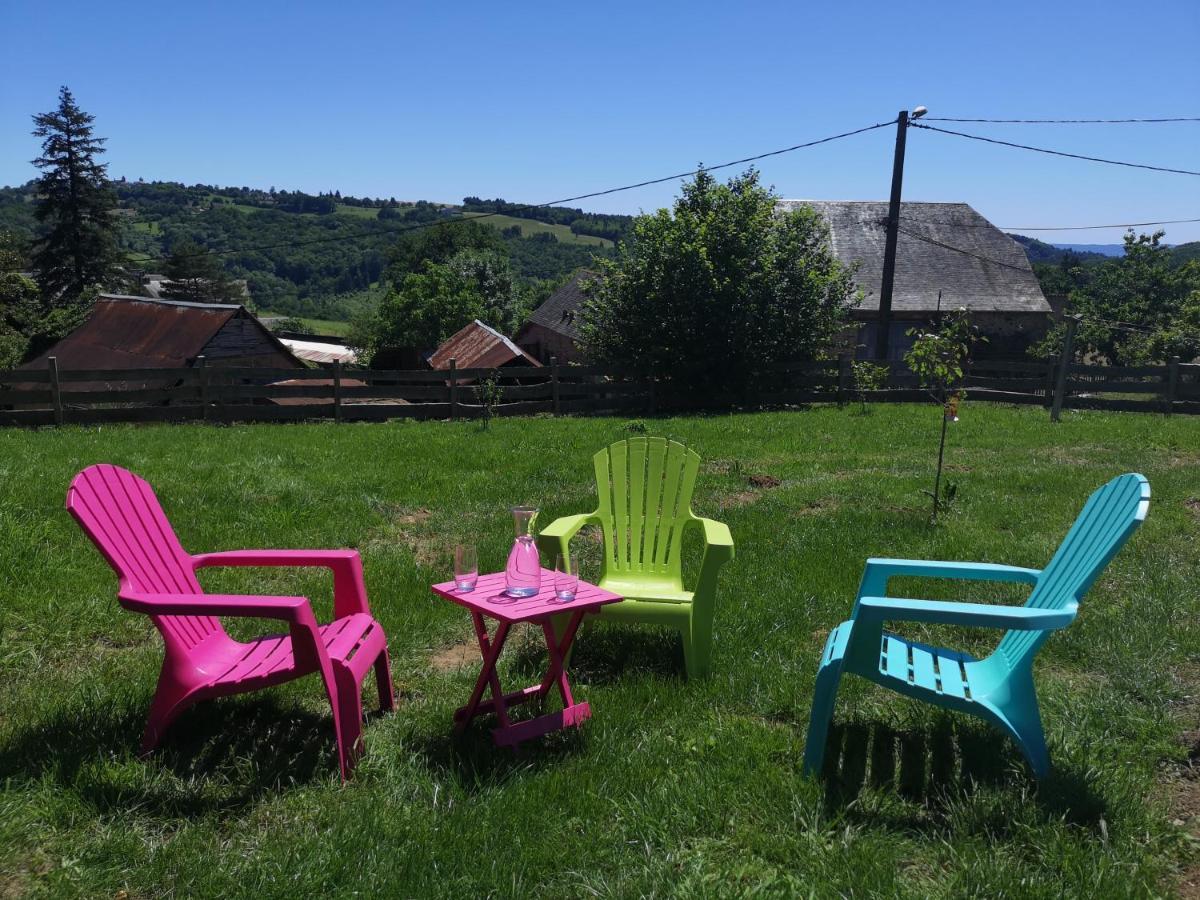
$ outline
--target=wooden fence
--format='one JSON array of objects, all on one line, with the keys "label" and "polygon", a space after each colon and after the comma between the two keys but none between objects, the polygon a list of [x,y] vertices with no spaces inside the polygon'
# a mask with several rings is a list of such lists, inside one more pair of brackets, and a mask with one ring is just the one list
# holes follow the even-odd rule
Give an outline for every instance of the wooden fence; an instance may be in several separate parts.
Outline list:
[{"label": "wooden fence", "polygon": [[[216,367],[200,358],[192,369],[65,370],[52,357],[46,369],[0,372],[0,425],[89,424],[111,422],[202,421],[216,422],[330,419],[337,421],[376,421],[394,418],[453,419],[500,415],[616,413],[645,414],[703,409],[776,407],[825,402],[843,404],[859,400],[852,360],[843,359],[778,366],[765,373],[767,388],[736,396],[703,396],[629,374],[596,367],[558,366],[493,369],[409,370],[305,370]],[[1176,360],[1165,366],[1107,367],[1032,360],[984,360],[973,363],[966,382],[970,400],[1045,405],[1056,419],[1061,408],[1109,409],[1171,413],[1200,413],[1200,365],[1185,365]],[[930,400],[911,371],[901,362],[889,362],[885,389],[866,392],[869,402],[909,402]]]}]

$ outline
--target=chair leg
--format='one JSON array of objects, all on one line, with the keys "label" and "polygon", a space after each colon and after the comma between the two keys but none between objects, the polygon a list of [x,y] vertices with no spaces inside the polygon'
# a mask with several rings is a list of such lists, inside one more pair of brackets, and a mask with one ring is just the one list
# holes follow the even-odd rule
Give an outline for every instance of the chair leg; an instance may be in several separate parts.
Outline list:
[{"label": "chair leg", "polygon": [[335,730],[339,757],[339,764],[343,781],[348,778],[363,749],[362,732],[363,714],[362,710],[361,687],[348,667],[335,664],[336,696]]},{"label": "chair leg", "polygon": [[148,715],[139,750],[141,757],[150,754],[159,744],[168,728],[178,716],[193,703],[188,699],[189,689],[164,675],[159,682]]},{"label": "chair leg", "polygon": [[711,619],[707,622],[698,622],[693,612],[689,620],[686,630],[680,629],[683,640],[686,670],[689,679],[709,677],[711,669],[711,648],[712,642]]},{"label": "chair leg", "polygon": [[833,712],[842,669],[842,660],[838,658],[824,664],[818,672],[806,741],[803,769],[805,775],[814,776],[820,773],[825,753],[829,727]]},{"label": "chair leg", "polygon": [[379,699],[380,709],[384,711],[395,711],[395,701],[393,685],[390,670],[390,663],[386,645],[374,663],[374,667]]},{"label": "chair leg", "polygon": [[1010,697],[1002,711],[1006,728],[1017,744],[1037,779],[1044,779],[1049,773],[1050,761],[1031,671],[1024,673],[1013,673]]}]

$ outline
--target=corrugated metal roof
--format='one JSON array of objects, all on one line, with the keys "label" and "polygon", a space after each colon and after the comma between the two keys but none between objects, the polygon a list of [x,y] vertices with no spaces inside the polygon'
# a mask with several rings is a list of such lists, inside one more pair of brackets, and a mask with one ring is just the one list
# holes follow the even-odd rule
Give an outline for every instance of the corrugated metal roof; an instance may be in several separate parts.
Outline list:
[{"label": "corrugated metal roof", "polygon": [[493,368],[514,364],[537,366],[542,365],[505,336],[476,319],[452,336],[436,350],[429,360],[430,367],[434,369],[449,369],[449,359],[456,358],[456,368]]},{"label": "corrugated metal roof", "polygon": [[304,360],[320,364],[331,364],[338,361],[345,363],[354,363],[357,358],[356,353],[345,345],[280,337],[280,341],[296,356]]},{"label": "corrugated metal roof", "polygon": [[[937,308],[940,290],[942,310],[964,307],[976,311],[1051,313],[1051,309],[1021,247],[966,203],[902,202],[892,306],[895,311],[931,311]],[[842,262],[860,264],[854,279],[865,295],[861,310],[877,310],[882,274],[888,204],[884,201],[842,201],[780,200],[776,209],[789,211],[808,205],[828,221],[833,251]]]},{"label": "corrugated metal roof", "polygon": [[[181,301],[167,301],[127,295],[101,294],[86,321],[40,356],[20,368],[45,369],[48,356],[57,357],[59,367],[67,369],[179,368],[190,366],[219,331],[235,317],[242,316],[258,324],[242,306],[235,304],[205,304]],[[269,341],[286,357],[291,357],[290,351],[264,328]]]}]

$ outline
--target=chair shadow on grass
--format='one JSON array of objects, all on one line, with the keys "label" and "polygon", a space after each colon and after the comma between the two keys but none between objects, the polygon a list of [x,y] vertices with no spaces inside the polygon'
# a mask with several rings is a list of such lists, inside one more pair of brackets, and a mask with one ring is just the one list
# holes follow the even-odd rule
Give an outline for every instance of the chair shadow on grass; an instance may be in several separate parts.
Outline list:
[{"label": "chair shadow on grass", "polygon": [[[981,723],[956,721],[950,716],[938,716],[929,728],[899,731],[886,725],[853,721],[831,727],[821,777],[825,790],[825,811],[860,820],[861,824],[906,830],[942,827],[940,820],[955,800],[982,792],[1016,788],[1040,807],[1047,818],[1097,830],[1108,809],[1107,801],[1096,791],[1092,779],[1071,765],[1052,763],[1050,775],[1040,784],[1034,779],[1018,749],[1004,737]],[[865,789],[894,791],[908,801],[921,804],[931,813],[924,825],[901,813],[891,814],[875,808],[864,810],[855,802]],[[1010,823],[1001,806],[996,807],[995,832],[1007,831]]]},{"label": "chair shadow on grass", "polygon": [[[567,760],[583,752],[587,740],[586,729],[570,728],[526,742],[514,748],[497,746],[492,739],[492,730],[497,724],[493,715],[483,715],[476,719],[461,734],[451,727],[442,728],[430,733],[414,736],[413,741],[416,750],[435,779],[453,781],[467,794],[477,793],[504,781],[518,773],[559,768]],[[511,710],[511,718],[515,721],[543,712],[535,702]],[[547,710],[558,709],[558,704],[552,701]]]},{"label": "chair shadow on grass", "polygon": [[33,781],[49,777],[101,813],[122,813],[161,819],[192,818],[214,813],[233,813],[256,804],[264,795],[337,777],[338,765],[331,716],[314,714],[268,692],[199,703],[183,713],[170,728],[160,746],[146,758],[138,759],[138,746],[144,725],[148,701],[133,698],[71,705],[13,735],[0,747],[0,780]]}]

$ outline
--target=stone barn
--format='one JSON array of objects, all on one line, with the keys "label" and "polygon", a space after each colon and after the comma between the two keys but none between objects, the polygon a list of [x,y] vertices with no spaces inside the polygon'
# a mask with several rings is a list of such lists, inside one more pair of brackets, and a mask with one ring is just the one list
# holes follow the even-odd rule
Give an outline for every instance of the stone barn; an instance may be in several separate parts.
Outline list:
[{"label": "stone barn", "polygon": [[[979,358],[1017,357],[1046,333],[1053,312],[1021,247],[966,203],[902,202],[901,207],[889,340],[889,357],[899,360],[914,341],[905,333],[913,327],[931,323],[940,312],[965,307],[987,342],[977,345],[973,354]],[[865,296],[853,316],[858,324],[855,338],[860,358],[872,355],[875,342],[889,203],[882,201],[781,200],[777,208],[784,211],[809,206],[828,222],[833,252],[843,263],[857,265],[855,280]]]}]

